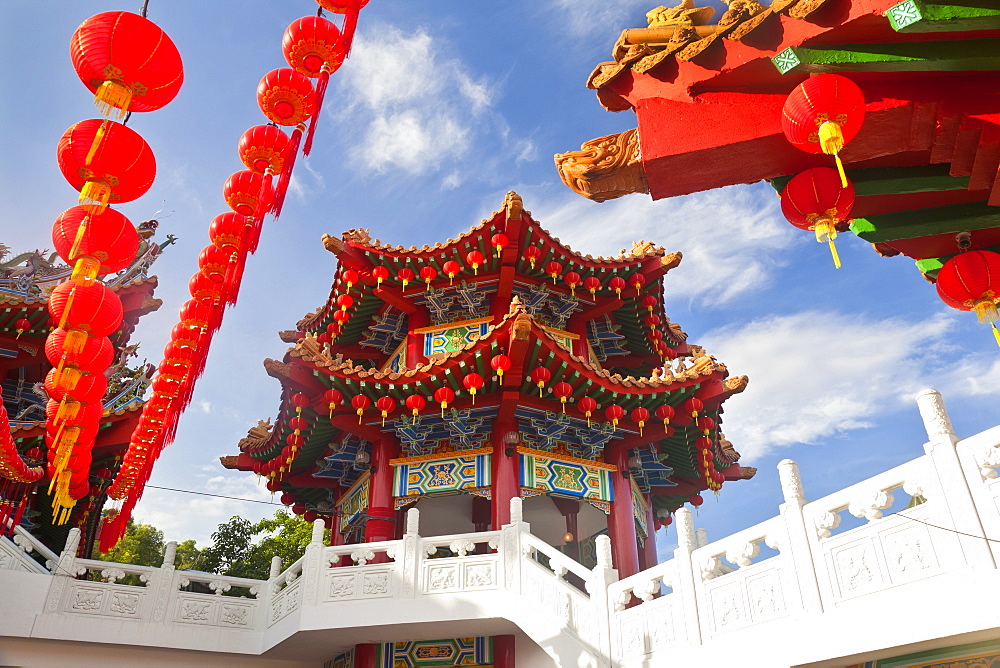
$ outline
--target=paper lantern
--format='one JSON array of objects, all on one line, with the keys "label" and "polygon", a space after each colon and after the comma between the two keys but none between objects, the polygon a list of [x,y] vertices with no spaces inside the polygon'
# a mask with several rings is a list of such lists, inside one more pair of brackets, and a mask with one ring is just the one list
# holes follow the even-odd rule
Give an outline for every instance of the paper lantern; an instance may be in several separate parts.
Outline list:
[{"label": "paper lantern", "polygon": [[189,300],[183,304],[179,310],[179,319],[181,323],[190,327],[196,327],[204,330],[209,327],[213,319],[214,308],[209,304],[193,300]]},{"label": "paper lantern", "polygon": [[639,296],[642,288],[646,282],[646,278],[643,274],[637,273],[632,275],[629,279],[629,284],[633,286],[636,291],[636,295]]},{"label": "paper lantern", "polygon": [[455,393],[451,388],[445,387],[437,389],[434,393],[434,398],[439,404],[441,408],[441,414],[444,418],[444,412],[450,403],[454,401],[455,397]]},{"label": "paper lantern", "polygon": [[415,394],[408,397],[405,402],[407,408],[411,410],[413,417],[416,418],[420,412],[426,407],[426,399],[421,395]]},{"label": "paper lantern", "polygon": [[999,318],[997,305],[1000,301],[1000,254],[991,251],[971,250],[960,253],[948,260],[938,272],[936,286],[939,297],[949,306],[959,310],[976,312],[979,322],[991,325],[998,344],[1000,344],[1000,332],[998,332],[996,322]]},{"label": "paper lantern", "polygon": [[66,352],[64,345],[68,332],[58,327],[50,333],[45,342],[45,355],[51,365],[55,367],[66,366],[78,369],[85,372],[102,372],[110,366],[114,359],[115,353],[114,348],[107,336],[88,336],[80,352]]},{"label": "paper lantern", "polygon": [[842,181],[835,170],[830,168],[818,167],[799,173],[790,180],[781,193],[781,209],[783,214],[791,224],[801,229],[814,231],[818,242],[828,242],[836,268],[840,268],[841,264],[834,242],[837,235],[836,225],[842,221],[848,219],[855,202],[855,188],[849,181]]},{"label": "paper lantern", "polygon": [[381,287],[382,283],[390,277],[390,273],[388,268],[382,265],[372,268],[372,276],[376,279],[376,283],[377,287]]},{"label": "paper lantern", "polygon": [[386,418],[391,411],[395,409],[397,404],[396,400],[388,396],[384,396],[376,399],[376,408],[381,412],[382,424],[384,427]]},{"label": "paper lantern", "polygon": [[580,284],[581,280],[580,274],[576,272],[571,271],[566,273],[563,277],[564,282],[569,286],[571,290],[571,294],[575,295],[575,288]]},{"label": "paper lantern", "polygon": [[214,280],[199,271],[199,273],[193,275],[188,284],[190,295],[197,301],[202,301],[214,304],[219,303],[222,299],[226,290],[225,284]]},{"label": "paper lantern", "polygon": [[564,266],[560,263],[555,261],[551,261],[546,264],[545,271],[552,279],[554,285],[558,277],[562,272]]},{"label": "paper lantern", "polygon": [[583,282],[583,286],[587,289],[592,296],[596,295],[596,292],[601,286],[600,280],[593,276],[585,278]]},{"label": "paper lantern", "polygon": [[524,249],[524,257],[528,259],[532,270],[534,270],[536,263],[541,257],[542,253],[541,249],[535,246],[529,246]]},{"label": "paper lantern", "polygon": [[251,225],[247,217],[233,212],[226,212],[216,216],[210,224],[208,234],[213,244],[221,250],[230,253],[237,253],[243,245],[244,234]]},{"label": "paper lantern", "polygon": [[404,267],[397,272],[397,277],[401,282],[404,290],[409,283],[415,279],[415,273],[410,269]]},{"label": "paper lantern", "polygon": [[478,269],[483,263],[485,259],[483,255],[480,251],[475,250],[469,252],[466,257],[466,260],[469,265],[473,267],[475,275],[478,275]]},{"label": "paper lantern", "polygon": [[608,284],[611,289],[615,290],[616,296],[621,297],[621,292],[626,286],[625,280],[617,276],[615,276],[610,279]]},{"label": "paper lantern", "polygon": [[308,78],[291,68],[278,68],[266,74],[260,81],[257,91],[257,101],[262,112],[270,121],[283,126],[295,126],[306,121],[313,115],[315,103],[315,93],[312,85]]},{"label": "paper lantern", "polygon": [[530,379],[535,383],[539,390],[539,397],[542,398],[544,385],[551,380],[552,374],[550,370],[544,367],[537,367],[531,372]]},{"label": "paper lantern", "polygon": [[664,404],[657,408],[655,412],[656,417],[662,421],[665,428],[669,425],[670,420],[674,417],[675,411],[673,407],[667,404]]},{"label": "paper lantern", "polygon": [[369,408],[371,404],[371,400],[365,395],[357,395],[352,398],[351,403],[358,416],[358,423],[361,424],[363,412]]},{"label": "paper lantern", "polygon": [[336,305],[340,308],[341,311],[346,311],[354,305],[354,300],[352,296],[348,294],[342,294],[337,297],[336,301]]},{"label": "paper lantern", "polygon": [[565,413],[565,405],[573,392],[572,386],[568,383],[564,382],[558,382],[553,389],[553,394],[559,399],[562,406],[562,412]]},{"label": "paper lantern", "polygon": [[332,419],[332,414],[335,409],[343,400],[343,396],[341,392],[334,388],[332,388],[325,391],[323,395],[323,399],[328,405],[329,415]]},{"label": "paper lantern", "polygon": [[682,404],[682,407],[685,413],[689,413],[693,418],[697,418],[701,410],[703,410],[704,406],[703,402],[698,397],[691,397]]},{"label": "paper lantern", "polygon": [[587,419],[588,427],[590,426],[592,413],[597,409],[597,402],[592,397],[584,396],[577,400],[577,409],[584,413]]},{"label": "paper lantern", "polygon": [[605,417],[612,423],[613,429],[616,429],[619,421],[624,417],[625,411],[621,406],[613,404],[605,408]]},{"label": "paper lantern", "polygon": [[61,136],[57,149],[58,164],[63,175],[70,184],[80,192],[80,202],[90,213],[102,213],[108,204],[133,201],[147,192],[153,183],[156,172],[156,163],[151,149],[142,137],[129,127],[96,119],[89,119],[74,124]]},{"label": "paper lantern", "polygon": [[646,295],[642,297],[641,302],[642,306],[652,313],[657,304],[657,300],[655,296],[651,295]]},{"label": "paper lantern", "polygon": [[108,336],[116,330],[123,318],[123,310],[121,302],[117,295],[100,282],[87,286],[73,280],[68,280],[55,288],[50,295],[48,305],[49,312],[59,323],[59,327],[85,332],[91,336]]},{"label": "paper lantern", "polygon": [[484,383],[482,376],[474,372],[466,374],[463,378],[463,385],[471,394],[473,405],[475,402],[475,398],[477,391],[483,387]]},{"label": "paper lantern", "polygon": [[511,368],[511,361],[509,357],[501,354],[493,356],[490,362],[491,366],[501,380],[502,382],[503,374]]},{"label": "paper lantern", "polygon": [[262,211],[266,210],[272,200],[272,193],[268,190],[264,177],[251,170],[241,170],[231,175],[224,184],[223,197],[229,207],[238,214],[245,216],[260,216]]},{"label": "paper lantern", "polygon": [[16,338],[19,338],[21,334],[31,329],[31,322],[24,318],[20,318],[15,321]]},{"label": "paper lantern", "polygon": [[835,156],[837,166],[845,188],[847,183],[839,153],[845,144],[853,139],[861,127],[865,113],[864,95],[855,83],[842,75],[825,73],[808,78],[788,95],[782,110],[782,128],[786,137],[796,148],[811,153],[822,153]]},{"label": "paper lantern", "polygon": [[282,52],[290,67],[307,77],[316,78],[324,71],[328,74],[337,70],[342,64],[344,56],[340,30],[334,23],[322,17],[312,16],[299,19],[290,24],[284,34],[282,42]]},{"label": "paper lantern", "polygon": [[102,275],[121,271],[130,265],[135,259],[139,244],[138,233],[130,221],[118,211],[106,208],[102,214],[90,215],[84,206],[74,206],[62,213],[53,224],[52,239],[55,250],[67,264],[72,265],[80,258],[92,258],[98,262],[97,274]]},{"label": "paper lantern", "polygon": [[369,0],[317,0],[318,4],[325,9],[338,14],[345,14],[352,6],[358,9],[364,8],[364,6],[368,4]]},{"label": "paper lantern", "polygon": [[453,279],[461,270],[461,265],[457,261],[451,260],[445,262],[442,266],[442,270],[449,278],[449,284],[453,284]]},{"label": "paper lantern", "polygon": [[426,287],[429,289],[432,281],[436,278],[437,274],[437,270],[429,266],[425,266],[420,269],[419,273],[420,277],[425,283]]},{"label": "paper lantern", "polygon": [[170,38],[153,22],[136,14],[118,11],[100,13],[85,20],[73,34],[70,44],[70,54],[73,66],[81,80],[95,95],[95,104],[105,117],[113,115],[121,119],[128,111],[145,112],[161,108],[175,97],[183,82],[183,67],[180,55]]},{"label": "paper lantern", "polygon": [[634,409],[631,413],[631,418],[638,426],[640,430],[640,435],[641,437],[645,423],[649,420],[650,412],[645,408],[640,406]]},{"label": "paper lantern", "polygon": [[703,497],[699,494],[692,494],[689,498],[689,503],[696,508],[701,506],[704,502]]},{"label": "paper lantern", "polygon": [[218,247],[214,245],[209,245],[202,250],[199,256],[198,261],[200,272],[205,276],[211,280],[220,283],[226,280],[228,274],[233,263],[233,254],[222,250]]},{"label": "paper lantern", "polygon": [[263,175],[269,171],[273,174],[280,174],[284,164],[285,152],[289,145],[289,137],[277,127],[270,125],[258,125],[250,128],[244,132],[239,141],[238,148],[238,153],[241,160],[248,169],[258,174]]},{"label": "paper lantern", "polygon": [[347,287],[349,289],[359,282],[360,277],[357,271],[350,269],[348,269],[341,272],[340,279]]},{"label": "paper lantern", "polygon": [[491,238],[491,243],[496,251],[498,260],[499,259],[503,250],[509,242],[508,236],[502,233],[496,233]]}]

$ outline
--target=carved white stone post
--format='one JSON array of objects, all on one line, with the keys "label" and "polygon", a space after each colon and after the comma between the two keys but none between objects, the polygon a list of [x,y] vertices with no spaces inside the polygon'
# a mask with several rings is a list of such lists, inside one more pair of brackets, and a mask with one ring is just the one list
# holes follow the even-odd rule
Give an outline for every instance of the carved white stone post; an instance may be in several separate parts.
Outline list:
[{"label": "carved white stone post", "polygon": [[601,535],[596,538],[596,548],[597,564],[593,570],[586,584],[597,623],[600,636],[598,645],[605,661],[611,666],[611,628],[614,618],[614,603],[610,600],[608,588],[611,584],[618,581],[618,575],[617,570],[613,568],[611,542],[607,535]]},{"label": "carved white stone post", "polygon": [[[790,459],[783,459],[777,466],[784,501],[779,507],[779,511],[786,536],[784,541],[779,538],[773,541],[782,555],[786,558],[785,565],[793,571],[798,587],[802,611],[808,613],[822,613],[823,607],[820,579],[826,577],[826,567],[821,558],[814,559],[812,546],[819,539],[814,530],[810,531],[802,508],[807,504],[798,464]],[[814,554],[820,555],[818,548]]]},{"label": "carved white stone post", "polygon": [[502,527],[499,548],[504,574],[503,580],[505,588],[509,594],[521,595],[521,563],[523,558],[521,535],[531,530],[529,525],[523,521],[522,501],[520,497],[515,497],[510,500],[510,512],[511,522]]},{"label": "carved white stone post", "polygon": [[982,522],[969,486],[971,479],[981,480],[977,469],[964,470],[955,446],[959,440],[954,432],[940,393],[932,389],[925,389],[917,394],[916,400],[929,440],[924,446],[931,468],[925,472],[928,480],[920,482],[920,487],[928,501],[932,503],[931,522],[940,526],[970,535],[955,535],[955,541],[938,540],[939,536],[934,536],[935,547],[941,546],[940,557],[942,565],[956,567],[966,565],[983,568],[996,568],[992,552],[985,538],[975,538],[971,536],[985,536]]},{"label": "carved white stone post", "polygon": [[682,507],[675,512],[678,546],[675,550],[674,557],[677,569],[677,585],[674,590],[680,600],[685,639],[689,645],[701,645],[701,623],[695,583],[695,570],[692,558],[692,554],[697,545],[692,513],[689,509]]},{"label": "carved white stone post", "polygon": [[280,556],[273,556],[270,565],[269,576],[269,580],[272,580],[277,577],[281,573],[282,569],[282,560]]},{"label": "carved white stone post", "polygon": [[318,595],[320,582],[323,577],[327,564],[323,563],[323,554],[325,550],[324,536],[325,526],[324,520],[318,519],[313,522],[311,540],[306,549],[301,577],[302,581],[302,605],[318,605]]},{"label": "carved white stone post", "polygon": [[68,533],[66,542],[52,573],[53,577],[47,597],[45,611],[50,614],[54,614],[58,612],[61,599],[65,588],[68,584],[70,579],[75,578],[77,574],[77,568],[75,563],[81,535],[79,528],[72,528]]},{"label": "carved white stone post", "polygon": [[406,524],[401,546],[397,549],[395,557],[402,580],[400,590],[400,598],[415,598],[418,592],[417,584],[421,570],[421,565],[424,554],[422,548],[422,540],[419,534],[419,508],[410,508],[406,513]]},{"label": "carved white stone post", "polygon": [[153,574],[151,581],[147,583],[147,587],[154,592],[153,601],[152,618],[155,623],[164,623],[171,593],[178,591],[174,581],[176,573],[175,569],[176,551],[177,545],[176,541],[170,541],[165,546],[164,555],[160,570]]}]

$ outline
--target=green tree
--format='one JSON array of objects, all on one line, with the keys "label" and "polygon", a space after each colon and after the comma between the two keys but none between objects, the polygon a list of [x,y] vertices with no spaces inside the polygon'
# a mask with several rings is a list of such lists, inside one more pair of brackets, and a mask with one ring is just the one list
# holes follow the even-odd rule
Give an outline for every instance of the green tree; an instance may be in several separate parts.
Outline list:
[{"label": "green tree", "polygon": [[162,564],[164,548],[163,533],[154,526],[146,524],[139,524],[130,518],[124,535],[117,545],[105,554],[101,554],[95,547],[92,558],[110,562],[137,565],[158,567]]},{"label": "green tree", "polygon": [[302,556],[311,538],[311,525],[302,519],[283,510],[278,510],[272,518],[265,518],[254,524],[243,518],[235,516],[228,522],[220,525],[212,537],[213,545],[202,552],[201,558],[202,570],[233,576],[260,579],[267,579],[272,557],[279,556],[286,567]]}]

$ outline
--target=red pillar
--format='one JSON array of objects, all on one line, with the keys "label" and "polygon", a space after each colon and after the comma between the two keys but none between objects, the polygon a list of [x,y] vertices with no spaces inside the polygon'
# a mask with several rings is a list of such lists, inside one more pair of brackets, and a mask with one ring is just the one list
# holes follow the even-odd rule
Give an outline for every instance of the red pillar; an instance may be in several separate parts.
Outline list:
[{"label": "red pillar", "polygon": [[606,460],[619,468],[611,474],[614,500],[611,504],[611,511],[608,517],[609,535],[611,540],[613,564],[617,570],[620,579],[633,575],[639,571],[639,565],[630,478],[627,461],[628,449],[615,445],[606,449]]},{"label": "red pillar", "polygon": [[355,644],[354,653],[354,657],[353,668],[377,668],[376,663],[376,645],[372,643]]},{"label": "red pillar", "polygon": [[493,642],[494,668],[515,668],[515,636],[511,635],[499,635],[493,637]]},{"label": "red pillar", "polygon": [[400,451],[398,442],[393,434],[382,434],[381,438],[373,444],[372,467],[370,476],[368,506],[368,519],[365,529],[365,541],[370,542],[392,540],[396,534],[395,523],[396,512],[393,507],[392,485],[393,481],[393,470],[389,463],[391,459],[399,457]]},{"label": "red pillar", "polygon": [[424,308],[420,308],[415,312],[408,315],[408,327],[410,331],[406,340],[406,364],[407,368],[412,369],[418,365],[426,362],[426,358],[424,355],[424,335],[420,334],[412,334],[413,330],[428,326],[430,322],[429,312]]},{"label": "red pillar", "polygon": [[492,529],[498,530],[505,524],[510,523],[510,499],[520,496],[519,459],[516,449],[517,444],[507,444],[504,439],[505,434],[518,431],[517,418],[499,416],[494,420],[492,436],[493,453],[492,458]]},{"label": "red pillar", "polygon": [[639,564],[640,570],[645,570],[654,566],[658,563],[655,538],[655,527],[654,516],[652,506],[651,494],[646,494],[646,501],[647,505],[646,520],[649,535],[645,538],[639,552]]}]

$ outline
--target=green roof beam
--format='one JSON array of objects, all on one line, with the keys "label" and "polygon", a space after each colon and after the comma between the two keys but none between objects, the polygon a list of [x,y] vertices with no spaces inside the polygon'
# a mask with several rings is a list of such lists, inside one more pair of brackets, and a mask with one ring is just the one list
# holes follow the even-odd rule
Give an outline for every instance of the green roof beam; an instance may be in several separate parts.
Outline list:
[{"label": "green roof beam", "polygon": [[1000,39],[978,39],[825,46],[821,48],[790,47],[772,58],[775,67],[783,74],[795,73],[866,72],[994,71],[1000,69]]},{"label": "green roof beam", "polygon": [[883,242],[991,228],[1000,226],[1000,209],[981,203],[964,203],[914,210],[907,210],[874,215],[867,218],[857,218],[850,225],[851,231],[861,238],[871,243]]},{"label": "green roof beam", "polygon": [[954,2],[946,4],[926,2],[922,0],[905,0],[887,10],[885,14],[894,30],[906,33],[935,32],[953,32],[996,29],[1000,28],[1000,9],[996,8],[996,2],[992,0],[967,0],[963,2]]}]

